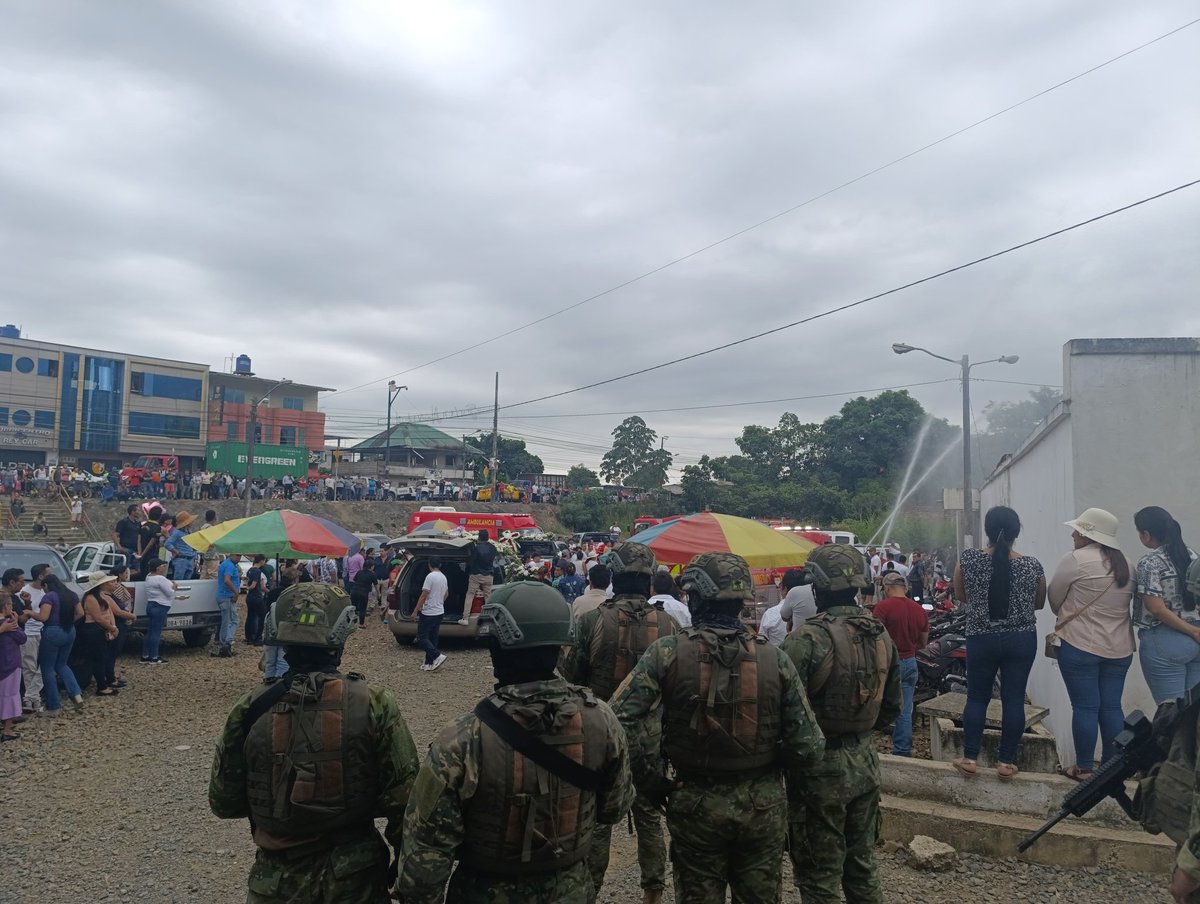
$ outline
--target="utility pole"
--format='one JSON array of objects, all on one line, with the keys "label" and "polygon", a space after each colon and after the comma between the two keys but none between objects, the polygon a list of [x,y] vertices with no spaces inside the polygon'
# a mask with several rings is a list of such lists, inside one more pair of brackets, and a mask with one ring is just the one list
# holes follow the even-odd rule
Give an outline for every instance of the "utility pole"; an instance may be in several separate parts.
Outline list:
[{"label": "utility pole", "polygon": [[[388,382],[387,427],[385,440],[384,479],[390,478],[390,455],[392,430],[391,415],[392,405],[400,390],[407,390],[408,386],[398,386],[393,379]],[[386,500],[386,489],[383,496]]]},{"label": "utility pole", "polygon": [[963,518],[960,550],[965,549],[972,545],[974,525],[973,512],[971,461],[971,432],[970,425],[971,413],[969,387],[971,365],[968,356],[964,354],[961,359],[962,377],[962,412],[963,434],[962,442],[963,456]]},{"label": "utility pole", "polygon": [[247,457],[245,478],[244,503],[244,517],[248,518],[251,514],[251,508],[254,450],[257,428],[257,409],[261,400],[257,398],[252,398],[250,408],[247,430]]},{"label": "utility pole", "polygon": [[499,373],[495,372],[495,388],[494,407],[492,453],[491,463],[493,490],[493,501],[495,501],[498,493],[499,482],[498,473],[498,397]]}]

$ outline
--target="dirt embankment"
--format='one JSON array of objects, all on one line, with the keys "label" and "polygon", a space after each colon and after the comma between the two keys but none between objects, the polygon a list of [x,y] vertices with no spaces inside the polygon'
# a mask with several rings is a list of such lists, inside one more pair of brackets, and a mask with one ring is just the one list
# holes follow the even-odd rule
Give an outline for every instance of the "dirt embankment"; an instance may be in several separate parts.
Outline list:
[{"label": "dirt embankment", "polygon": [[[324,517],[354,532],[381,533],[393,537],[400,535],[407,527],[410,515],[424,506],[438,503],[392,502],[347,502],[305,501],[298,496],[289,502],[284,500],[253,501],[251,513],[287,508]],[[561,535],[570,533],[557,519],[557,507],[549,505],[527,505],[461,502],[448,504],[460,511],[502,513],[511,512],[530,513],[546,532]],[[174,512],[185,510],[201,518],[208,508],[215,510],[220,521],[244,517],[246,503],[236,500],[196,500],[182,499],[166,503],[168,510]],[[120,503],[103,504],[89,500],[85,505],[85,512],[89,520],[102,532],[109,530],[124,513],[125,505]]]}]

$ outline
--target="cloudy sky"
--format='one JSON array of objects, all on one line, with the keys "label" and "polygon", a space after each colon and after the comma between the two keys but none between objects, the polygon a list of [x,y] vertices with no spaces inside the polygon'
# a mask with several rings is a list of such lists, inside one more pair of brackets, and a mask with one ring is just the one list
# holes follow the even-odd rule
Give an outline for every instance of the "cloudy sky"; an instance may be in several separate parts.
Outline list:
[{"label": "cloudy sky", "polygon": [[[326,399],[330,432],[362,436],[382,425],[389,376],[404,384],[393,417],[490,406],[494,371],[501,371],[501,404],[514,404],[652,366],[884,291],[1200,177],[1200,25],[1190,27],[919,154],[709,249],[703,249],[1189,22],[1200,13],[1191,1],[1028,0],[991,6],[944,2],[825,4],[570,3],[228,2],[51,2],[9,5],[0,34],[0,322],[15,321],[33,338],[206,362],[222,370],[229,355],[249,353],[259,374],[340,388]],[[1200,335],[1199,186],[1009,256],[768,337],[625,381],[502,411],[502,430],[525,437],[552,469],[598,460],[622,416],[641,412],[683,463],[730,451],[743,424],[774,424],[785,409],[817,421],[858,391],[953,379],[954,367],[920,355],[893,356],[889,344],[900,339],[951,357],[1020,354],[1017,366],[989,365],[975,375],[1029,383],[1061,383],[1063,343],[1072,337]],[[958,384],[944,381],[911,389],[927,408],[958,423]],[[1026,385],[974,383],[975,404],[1024,397]],[[490,416],[438,422],[455,435],[490,425]]]}]

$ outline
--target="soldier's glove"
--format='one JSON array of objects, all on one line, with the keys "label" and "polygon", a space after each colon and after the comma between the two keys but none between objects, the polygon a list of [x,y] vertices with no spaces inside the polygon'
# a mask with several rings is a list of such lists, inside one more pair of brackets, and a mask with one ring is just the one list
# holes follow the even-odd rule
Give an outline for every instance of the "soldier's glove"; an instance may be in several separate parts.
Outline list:
[{"label": "soldier's glove", "polygon": [[682,782],[675,782],[663,776],[657,776],[652,784],[642,790],[643,796],[660,809],[666,809],[670,794],[682,787]]}]

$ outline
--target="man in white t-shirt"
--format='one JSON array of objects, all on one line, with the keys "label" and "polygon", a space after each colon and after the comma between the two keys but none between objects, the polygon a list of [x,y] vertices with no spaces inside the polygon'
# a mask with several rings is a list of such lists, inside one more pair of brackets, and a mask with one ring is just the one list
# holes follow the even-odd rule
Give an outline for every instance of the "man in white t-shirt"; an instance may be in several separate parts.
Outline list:
[{"label": "man in white t-shirt", "polygon": [[779,647],[789,634],[788,626],[781,616],[781,611],[785,603],[781,601],[765,611],[759,626],[759,634],[764,637],[772,646]]},{"label": "man in white t-shirt", "polygon": [[691,618],[690,611],[685,604],[678,600],[673,594],[675,587],[674,579],[666,570],[658,570],[652,578],[652,588],[654,595],[648,599],[648,605],[655,605],[661,603],[665,612],[675,618],[681,628],[687,628],[691,626]]},{"label": "man in white t-shirt", "polygon": [[[2,589],[11,594],[18,623],[26,634],[26,643],[21,646],[21,670],[25,687],[22,702],[23,713],[43,712],[44,708],[41,699],[43,683],[38,660],[43,624],[32,616],[39,611],[41,599],[45,592],[39,581],[28,584],[21,569],[14,568],[4,571]],[[47,565],[44,571],[39,573],[39,578],[50,571]]]},{"label": "man in white t-shirt", "polygon": [[448,593],[448,581],[441,569],[441,563],[437,560],[430,560],[429,571],[423,583],[422,590],[413,613],[418,621],[416,643],[425,650],[425,661],[420,670],[433,671],[440,667],[447,659],[437,646],[440,627],[444,614],[444,603]]}]

